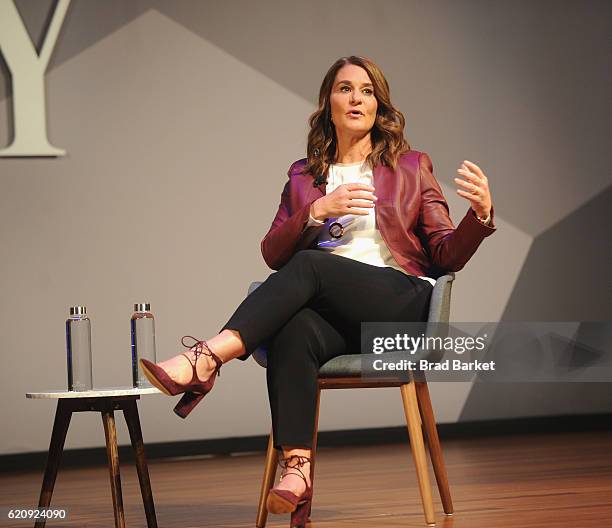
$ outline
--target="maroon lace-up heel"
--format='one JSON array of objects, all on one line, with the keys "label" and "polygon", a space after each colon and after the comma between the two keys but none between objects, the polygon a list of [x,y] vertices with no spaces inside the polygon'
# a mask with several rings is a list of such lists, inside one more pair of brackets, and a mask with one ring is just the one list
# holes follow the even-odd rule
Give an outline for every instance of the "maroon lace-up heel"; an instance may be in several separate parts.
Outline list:
[{"label": "maroon lace-up heel", "polygon": [[[146,378],[162,392],[172,396],[184,393],[184,395],[175,407],[173,411],[183,419],[187,416],[212,388],[223,363],[217,355],[212,352],[204,340],[199,340],[191,336],[183,336],[181,344],[194,352],[194,360],[193,364],[187,354],[182,354],[191,364],[193,371],[191,381],[186,384],[180,384],[171,379],[165,370],[148,360],[141,358],[140,363]],[[197,374],[196,365],[200,355],[210,356],[214,361],[216,366],[210,377],[205,381],[200,380]],[[190,339],[195,342],[191,345],[185,343],[185,339]]]},{"label": "maroon lace-up heel", "polygon": [[280,480],[291,473],[301,477],[307,486],[302,496],[297,496],[293,493],[287,490],[274,488],[269,491],[267,502],[267,508],[268,512],[275,514],[291,513],[290,527],[295,528],[302,528],[306,526],[310,512],[310,508],[312,500],[312,487],[308,485],[308,481],[301,468],[307,463],[312,462],[309,457],[294,455],[285,458],[280,458],[279,463],[280,467],[289,471],[284,473]]}]

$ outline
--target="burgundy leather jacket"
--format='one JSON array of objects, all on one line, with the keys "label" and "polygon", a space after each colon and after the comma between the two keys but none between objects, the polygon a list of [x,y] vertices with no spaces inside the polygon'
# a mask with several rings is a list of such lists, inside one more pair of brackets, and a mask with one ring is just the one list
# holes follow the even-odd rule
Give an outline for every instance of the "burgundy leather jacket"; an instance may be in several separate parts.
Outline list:
[{"label": "burgundy leather jacket", "polygon": [[[479,221],[470,207],[456,229],[450,219],[448,205],[433,174],[432,162],[427,154],[412,150],[401,155],[396,172],[388,167],[379,165],[373,168],[374,193],[378,198],[375,207],[375,220],[382,237],[397,263],[410,274],[437,277],[447,271],[457,271],[462,269],[484,239],[495,231],[492,209],[490,225],[486,225]],[[311,203],[325,194],[325,184],[313,188],[313,175],[301,172],[307,163],[305,158],[292,163],[288,173],[289,179],[282,192],[280,206],[269,231],[261,242],[261,248],[264,259],[270,268],[278,270],[299,250],[315,248],[319,230],[327,227],[307,227]]]}]

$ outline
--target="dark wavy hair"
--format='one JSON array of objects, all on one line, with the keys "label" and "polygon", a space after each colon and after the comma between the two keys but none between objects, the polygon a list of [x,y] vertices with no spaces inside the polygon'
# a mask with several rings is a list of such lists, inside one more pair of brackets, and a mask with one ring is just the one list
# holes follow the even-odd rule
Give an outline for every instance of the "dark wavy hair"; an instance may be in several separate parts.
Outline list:
[{"label": "dark wavy hair", "polygon": [[403,136],[405,121],[403,114],[392,105],[390,98],[390,91],[388,83],[380,68],[368,58],[358,56],[340,57],[330,68],[323,79],[320,89],[318,108],[309,118],[310,130],[308,135],[307,162],[303,172],[312,174],[315,179],[312,185],[317,186],[325,183],[329,165],[335,162],[337,143],[335,128],[331,121],[330,95],[337,72],[344,66],[350,64],[363,68],[367,73],[373,85],[373,91],[377,101],[377,114],[371,132],[372,150],[365,160],[372,166],[385,165],[395,170],[401,154],[410,150],[410,146]]}]

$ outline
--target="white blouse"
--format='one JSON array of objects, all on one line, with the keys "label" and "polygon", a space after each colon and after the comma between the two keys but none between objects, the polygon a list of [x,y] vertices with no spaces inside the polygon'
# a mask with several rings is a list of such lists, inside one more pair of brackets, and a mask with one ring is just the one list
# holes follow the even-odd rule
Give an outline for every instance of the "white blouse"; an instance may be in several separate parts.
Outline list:
[{"label": "white blouse", "polygon": [[[324,223],[311,217],[307,225],[312,226],[326,225],[321,230],[317,240],[317,245],[319,249],[375,266],[390,267],[409,275],[396,261],[386,245],[376,225],[375,218],[375,207],[368,210],[368,215],[346,215],[336,218],[328,218]],[[334,164],[329,167],[326,189],[326,193],[330,194],[340,185],[350,183],[363,183],[373,186],[373,177],[372,170],[366,163],[359,162],[350,164]],[[329,232],[329,225],[335,222],[340,223],[344,229],[342,237],[334,239]],[[435,286],[435,280],[428,277],[418,277],[431,283]]]}]

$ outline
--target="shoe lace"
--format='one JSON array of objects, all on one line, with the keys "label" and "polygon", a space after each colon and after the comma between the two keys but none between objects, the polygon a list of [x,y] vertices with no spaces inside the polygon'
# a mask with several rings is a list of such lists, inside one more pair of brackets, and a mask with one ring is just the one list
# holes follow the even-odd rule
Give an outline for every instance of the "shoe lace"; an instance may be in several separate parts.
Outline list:
[{"label": "shoe lace", "polygon": [[[194,355],[194,361],[192,365],[194,369],[198,360],[201,355],[212,357],[216,364],[217,375],[220,377],[221,361],[212,351],[205,340],[199,340],[192,336],[183,336],[181,340],[182,345],[190,350],[192,350]],[[193,345],[185,342],[189,339],[193,340]],[[185,354],[182,354],[191,362],[191,359]]]},{"label": "shoe lace", "polygon": [[285,458],[279,458],[278,464],[284,471],[279,480],[281,480],[288,475],[293,474],[301,477],[304,481],[307,488],[308,488],[308,481],[301,468],[303,468],[305,464],[311,462],[311,458],[304,456],[296,455],[292,455]]}]

